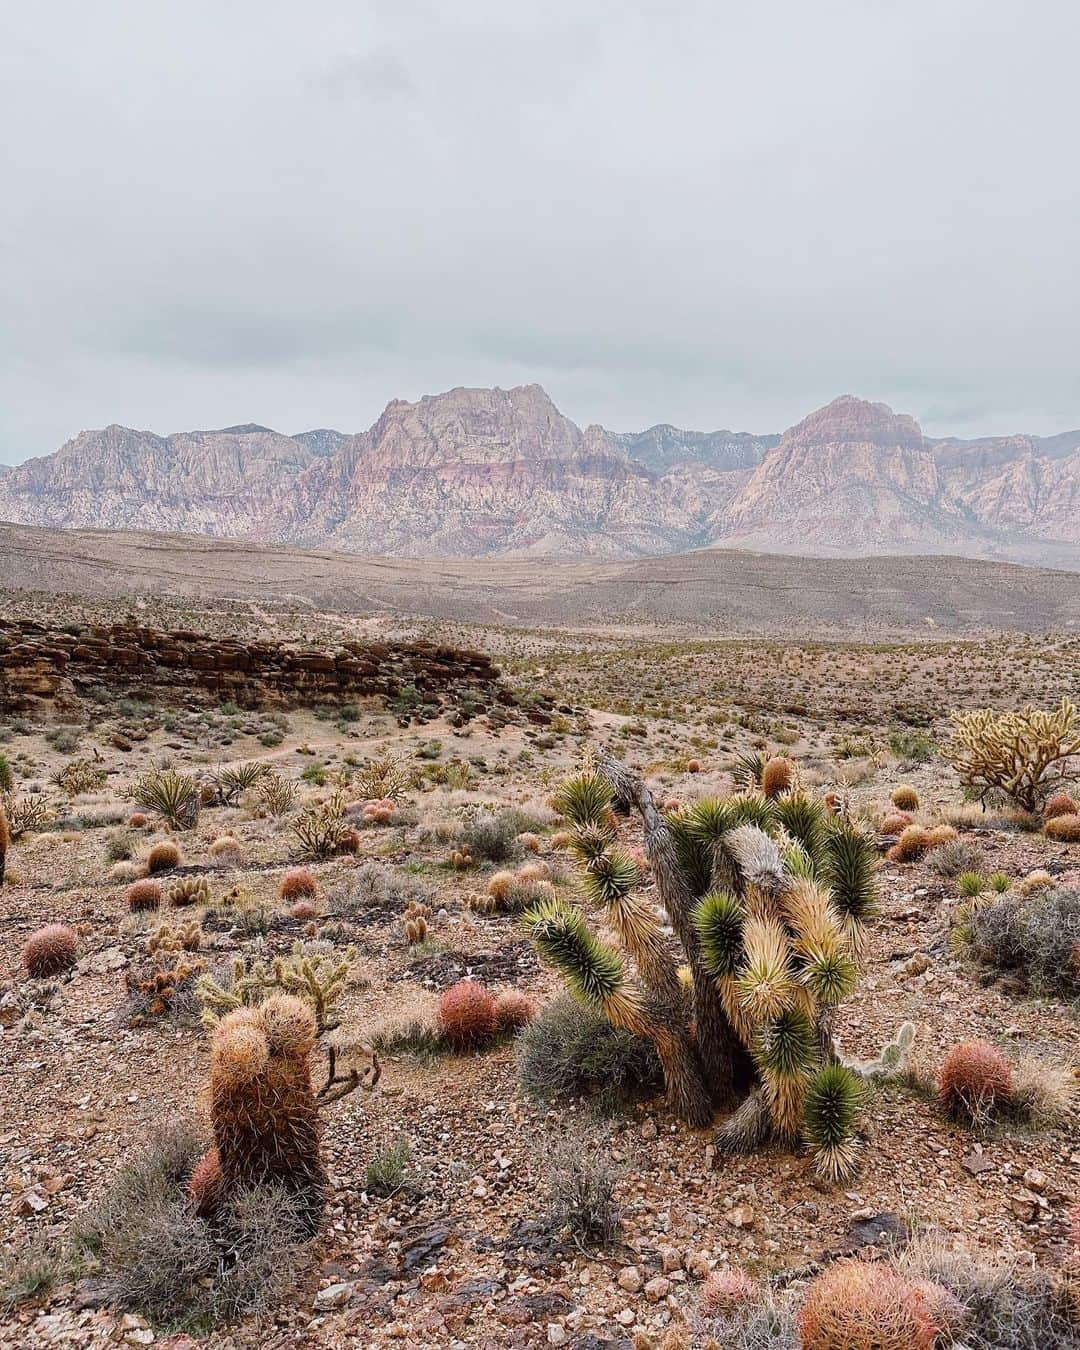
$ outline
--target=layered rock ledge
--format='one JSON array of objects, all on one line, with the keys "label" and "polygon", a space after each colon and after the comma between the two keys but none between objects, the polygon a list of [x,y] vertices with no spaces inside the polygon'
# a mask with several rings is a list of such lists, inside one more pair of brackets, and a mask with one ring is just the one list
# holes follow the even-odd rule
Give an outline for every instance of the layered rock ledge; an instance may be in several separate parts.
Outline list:
[{"label": "layered rock ledge", "polygon": [[159,631],[128,623],[51,628],[30,620],[0,621],[0,712],[30,711],[45,702],[100,697],[102,692],[123,694],[147,700],[204,704],[228,701],[245,708],[268,705],[286,707],[377,697],[394,704],[403,715],[428,715],[452,708],[458,719],[510,708],[515,701],[490,658],[483,653],[425,642],[346,642],[332,649],[213,637],[186,630]]}]

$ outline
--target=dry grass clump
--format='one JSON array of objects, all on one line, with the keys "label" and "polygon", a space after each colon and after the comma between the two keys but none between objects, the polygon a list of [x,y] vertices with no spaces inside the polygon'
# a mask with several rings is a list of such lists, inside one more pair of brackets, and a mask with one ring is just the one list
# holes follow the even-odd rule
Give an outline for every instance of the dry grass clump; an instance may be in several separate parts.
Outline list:
[{"label": "dry grass clump", "polygon": [[70,969],[75,963],[78,946],[78,936],[70,926],[60,923],[54,923],[40,928],[29,936],[23,947],[21,956],[23,965],[29,975],[34,978],[46,978]]},{"label": "dry grass clump", "polygon": [[1077,1096],[1077,1081],[1073,1068],[1066,1065],[1049,1063],[1026,1055],[1013,1067],[1011,1104],[1018,1117],[1039,1128],[1051,1128],[1061,1123],[1073,1109]]},{"label": "dry grass clump", "polygon": [[1017,882],[1016,889],[1024,895],[1051,888],[1056,885],[1055,879],[1050,873],[1043,869],[1035,869]]}]

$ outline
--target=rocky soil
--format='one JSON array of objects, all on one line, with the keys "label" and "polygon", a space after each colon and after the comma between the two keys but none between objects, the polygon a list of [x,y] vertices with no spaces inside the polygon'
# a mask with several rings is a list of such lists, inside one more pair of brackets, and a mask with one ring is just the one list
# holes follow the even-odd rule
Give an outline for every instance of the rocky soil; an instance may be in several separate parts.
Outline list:
[{"label": "rocky soil", "polygon": [[[643,770],[660,796],[688,801],[730,787],[737,753],[764,746],[796,756],[809,787],[847,791],[856,810],[880,811],[899,782],[913,784],[929,818],[958,807],[960,788],[940,758],[896,737],[919,730],[933,742],[949,706],[1059,698],[1073,676],[1054,642],[891,648],[634,645],[620,639],[444,629],[446,642],[492,647],[523,707],[546,702],[547,716],[504,723],[483,713],[461,725],[445,712],[406,726],[374,697],[341,717],[341,701],[268,714],[170,696],[151,704],[123,691],[55,718],[34,710],[5,718],[1,745],[22,792],[39,783],[74,755],[92,756],[107,774],[103,786],[66,804],[48,832],[16,842],[0,902],[0,1049],[5,1087],[0,1220],[6,1245],[62,1232],[163,1118],[205,1109],[208,1039],[193,1017],[132,1018],[125,978],[140,959],[147,926],[129,915],[105,851],[131,809],[122,792],[143,769],[164,759],[193,772],[264,758],[315,801],[334,773],[389,750],[417,774],[396,820],[361,832],[358,856],[318,863],[320,937],[362,952],[343,1004],[349,1022],[365,1033],[429,1007],[436,993],[466,973],[545,1002],[560,989],[508,915],[478,915],[467,902],[485,887],[494,864],[456,872],[434,826],[484,804],[517,807],[535,819],[541,860],[563,887],[572,883],[545,799],[591,737]],[[837,1254],[879,1244],[906,1225],[937,1229],[948,1243],[1050,1266],[1060,1260],[1080,1166],[1074,1116],[1055,1128],[968,1130],[948,1121],[917,1083],[955,1042],[975,1035],[1048,1063],[1077,1066],[1076,1010],[986,978],[950,942],[958,889],[920,864],[884,865],[882,906],[858,992],[844,1005],[838,1029],[846,1052],[869,1057],[906,1019],[916,1023],[915,1079],[879,1087],[864,1114],[865,1167],[849,1189],[822,1188],[797,1153],[720,1157],[710,1129],[690,1131],[651,1099],[597,1123],[586,1101],[546,1108],[523,1099],[511,1041],[476,1056],[387,1056],[376,1091],[350,1094],[322,1112],[331,1208],[294,1291],[266,1314],[209,1336],[212,1347],[360,1346],[651,1347],[693,1320],[697,1289],[708,1270],[728,1263],[794,1281]],[[286,951],[306,930],[277,899],[277,886],[296,854],[289,831],[246,798],[239,807],[208,806],[195,829],[179,835],[186,873],[207,878],[214,906],[237,889],[260,927],[205,921],[205,960],[218,963],[241,951]],[[584,1122],[599,1130],[619,1175],[620,1236],[609,1250],[580,1247],[545,1222],[550,1144]],[[0,1333],[5,1346],[198,1345],[109,1308],[81,1308],[76,1286],[24,1302]],[[1012,879],[1046,866],[1063,882],[1080,883],[1080,849],[968,814],[961,833]],[[81,958],[71,975],[40,983],[24,976],[18,953],[31,930],[58,919],[78,929]],[[370,862],[403,887],[391,904],[341,918],[332,898]],[[366,1167],[388,1143],[404,1138],[410,1147],[410,1183],[387,1199],[368,1193]],[[430,942],[411,949],[401,935],[404,896],[419,896],[432,908]],[[240,856],[214,857],[210,844],[226,833],[240,842]],[[135,830],[136,859],[161,834]]]}]

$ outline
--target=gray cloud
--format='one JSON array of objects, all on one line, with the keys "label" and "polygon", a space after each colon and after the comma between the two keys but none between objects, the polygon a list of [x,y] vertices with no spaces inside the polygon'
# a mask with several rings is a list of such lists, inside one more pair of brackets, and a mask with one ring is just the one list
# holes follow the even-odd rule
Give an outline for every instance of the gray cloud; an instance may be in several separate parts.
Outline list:
[{"label": "gray cloud", "polygon": [[0,462],[48,451],[82,427],[116,421],[163,430],[255,420],[293,431],[316,424],[364,428],[389,400],[458,385],[541,381],[570,416],[623,429],[661,421],[777,430],[841,391],[884,399],[920,417],[932,432],[1044,431],[1080,424],[1080,370],[1075,359],[1080,180],[1072,168],[1080,108],[1074,69],[1080,11],[1064,3],[916,0],[903,6],[773,0],[631,5],[605,0],[492,2],[211,0],[55,0],[44,6],[7,6],[0,60],[0,177],[8,204],[0,220]]}]

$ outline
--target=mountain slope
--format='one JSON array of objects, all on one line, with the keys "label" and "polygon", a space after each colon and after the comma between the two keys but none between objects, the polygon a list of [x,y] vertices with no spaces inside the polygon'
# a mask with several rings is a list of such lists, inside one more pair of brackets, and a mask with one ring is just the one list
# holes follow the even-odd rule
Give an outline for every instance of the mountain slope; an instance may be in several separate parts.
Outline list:
[{"label": "mountain slope", "polygon": [[635,434],[575,425],[535,383],[509,390],[460,388],[412,402],[393,400],[370,429],[355,435],[324,428],[289,437],[255,424],[163,436],[116,426],[81,433],[54,453],[0,473],[0,519],[29,524],[122,529],[138,527],[394,556],[631,558],[713,545],[820,554],[942,552],[1080,567],[1080,431],[1044,438],[1020,435],[967,441],[928,439],[914,420],[882,405],[843,395],[778,437],[723,431],[702,434],[661,424]]}]

